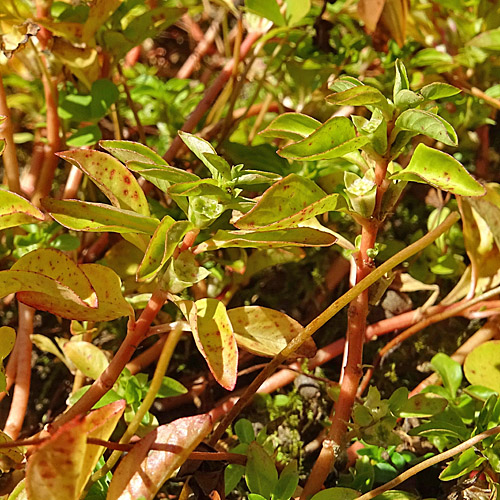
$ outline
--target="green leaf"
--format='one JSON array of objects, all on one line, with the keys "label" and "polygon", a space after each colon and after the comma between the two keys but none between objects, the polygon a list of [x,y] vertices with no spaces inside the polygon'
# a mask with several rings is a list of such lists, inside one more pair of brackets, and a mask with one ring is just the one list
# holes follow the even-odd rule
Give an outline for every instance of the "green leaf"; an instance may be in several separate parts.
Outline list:
[{"label": "green leaf", "polygon": [[274,462],[261,445],[256,442],[252,442],[248,447],[247,456],[247,460],[245,476],[248,487],[251,492],[259,494],[266,498],[270,498],[278,482],[278,474]]},{"label": "green leaf", "polygon": [[15,343],[16,337],[16,333],[14,329],[3,325],[0,329],[0,393],[5,392],[6,388],[6,382],[5,369],[3,365],[3,360],[9,355],[13,348]]},{"label": "green leaf", "polygon": [[160,223],[151,239],[148,247],[137,271],[137,281],[143,281],[148,280],[156,276],[166,262],[173,254],[178,245],[182,240],[185,235],[193,226],[189,221],[176,221],[167,215]]},{"label": "green leaf", "polygon": [[245,466],[240,465],[236,464],[229,464],[226,468],[224,472],[224,477],[225,493],[227,497],[231,491],[236,488],[238,484],[242,478],[245,472]]},{"label": "green leaf", "polygon": [[90,342],[82,341],[70,341],[65,344],[63,349],[64,353],[85,376],[90,378],[96,380],[109,365],[109,361],[103,351],[98,347]]},{"label": "green leaf", "polygon": [[364,106],[382,104],[387,108],[387,100],[383,94],[376,88],[367,85],[363,85],[350,88],[346,90],[332,94],[326,97],[327,101],[332,104],[341,105]]},{"label": "green leaf", "polygon": [[332,488],[328,488],[317,493],[309,500],[353,500],[360,496],[360,493],[357,491],[349,488],[337,487]]},{"label": "green leaf", "polygon": [[194,255],[190,252],[186,251],[181,253],[176,259],[171,260],[170,264],[162,278],[163,287],[173,293],[178,293],[198,282],[206,278],[211,272],[198,264]]},{"label": "green leaf", "polygon": [[149,216],[149,207],[144,192],[135,178],[129,170],[121,163],[108,154],[91,150],[75,150],[57,153],[57,155],[78,167],[91,178],[94,182],[108,198],[115,207],[134,211],[145,216]]},{"label": "green leaf", "polygon": [[373,500],[417,500],[421,497],[415,495],[408,492],[396,490],[390,490],[376,496]]},{"label": "green leaf", "polygon": [[274,490],[272,498],[274,500],[289,500],[292,498],[295,491],[298,485],[299,479],[297,468],[297,464],[296,460],[291,460],[285,467],[282,471],[279,478],[278,482]]},{"label": "green leaf", "polygon": [[422,96],[410,90],[406,89],[402,89],[397,93],[395,100],[395,104],[398,108],[403,109],[411,108],[415,107],[425,100]]},{"label": "green leaf", "polygon": [[233,224],[240,229],[265,230],[277,230],[296,226],[313,217],[337,208],[339,195],[335,194],[328,195],[312,181],[304,177],[295,174],[291,174],[274,184],[265,192],[255,206],[246,214]]},{"label": "green leaf", "polygon": [[286,14],[286,18],[288,26],[293,26],[302,20],[308,13],[311,7],[311,0],[285,0],[287,5]]},{"label": "green leaf", "polygon": [[279,150],[278,154],[283,157],[289,159],[304,160],[308,161],[311,160],[330,159],[339,157],[356,150],[369,142],[369,138],[361,136],[357,138],[353,124],[347,117],[333,117],[326,122],[314,132],[304,139]]},{"label": "green leaf", "polygon": [[416,149],[408,166],[405,170],[392,175],[390,179],[398,179],[423,183],[427,183],[456,195],[469,196],[482,196],[485,192],[485,188],[470,176],[470,175],[460,163],[451,156],[441,151],[429,147],[423,144],[419,144]]},{"label": "green leaf", "polygon": [[184,387],[184,385],[174,379],[167,377],[163,377],[161,386],[157,394],[157,398],[161,398],[174,397],[180,395],[185,394],[189,391]]},{"label": "green leaf", "polygon": [[500,341],[496,340],[492,340],[484,343],[477,347],[469,353],[464,362],[464,374],[469,383],[486,387],[500,393],[500,368],[498,364],[498,359],[500,359]]},{"label": "green leaf", "polygon": [[440,117],[428,111],[414,109],[410,109],[405,111],[396,119],[395,126],[403,130],[425,135],[450,146],[456,146],[458,143],[456,133],[450,124]]},{"label": "green leaf", "polygon": [[434,48],[426,48],[421,50],[413,57],[411,62],[413,67],[420,67],[418,66],[428,67],[436,65],[445,65],[446,67],[453,64],[453,57],[449,54],[438,50]]},{"label": "green leaf", "polygon": [[275,118],[266,128],[258,134],[264,137],[280,138],[294,140],[300,140],[312,134],[317,128],[321,126],[320,122],[313,118],[299,113],[284,113]]},{"label": "green leaf", "polygon": [[206,360],[212,374],[219,384],[227,390],[233,390],[237,380],[238,358],[238,351],[231,323],[224,305],[221,301],[211,298],[197,300],[195,303],[185,301],[183,312],[190,324],[195,342],[200,352]]},{"label": "green leaf", "polygon": [[125,210],[108,205],[96,203],[85,202],[77,200],[58,200],[45,197],[42,201],[42,205],[50,214],[55,220],[65,227],[79,231],[106,232],[154,234],[160,222],[154,218],[138,214],[129,210]]},{"label": "green leaf", "polygon": [[241,443],[245,443],[249,444],[255,440],[255,432],[251,423],[248,419],[240,418],[234,425],[234,430],[239,439]]},{"label": "green leaf", "polygon": [[489,50],[500,51],[500,28],[496,28],[484,32],[471,39],[467,44],[476,47]]},{"label": "green leaf", "polygon": [[336,237],[329,233],[315,229],[306,227],[298,227],[284,230],[262,231],[234,231],[218,230],[212,238],[198,245],[197,249],[197,253],[222,248],[234,247],[245,248],[279,248],[285,246],[329,246],[333,244],[337,241]]},{"label": "green leaf", "polygon": [[453,460],[439,476],[439,479],[443,481],[449,481],[465,475],[475,469],[487,459],[476,455],[474,448],[469,448],[453,459]]},{"label": "green leaf", "polygon": [[23,197],[19,195],[3,189],[0,189],[0,230],[21,225],[44,220],[44,216],[42,212]]},{"label": "green leaf", "polygon": [[438,353],[432,358],[431,363],[432,368],[438,373],[442,380],[444,386],[451,394],[452,398],[456,398],[457,391],[461,384],[462,380],[462,369],[461,364],[455,361],[444,353]]},{"label": "green leaf", "polygon": [[[259,356],[273,357],[289,344],[303,329],[300,323],[282,312],[259,306],[245,306],[228,310],[228,316],[232,324],[236,340],[239,346]],[[301,346],[296,354],[301,357],[313,357],[316,351],[316,347],[313,340],[309,339],[306,343]]]},{"label": "green leaf", "polygon": [[429,393],[420,393],[407,400],[400,408],[398,412],[398,416],[404,418],[414,418],[412,417],[421,418],[430,417],[444,411],[448,404],[447,400]]},{"label": "green leaf", "polygon": [[421,88],[419,92],[425,99],[430,100],[435,100],[450,97],[460,93],[461,90],[451,85],[444,83],[439,82],[435,82],[425,86]]},{"label": "green leaf", "polygon": [[167,164],[163,158],[151,149],[139,143],[131,141],[113,140],[106,140],[98,142],[100,146],[110,152],[117,159],[126,164],[131,161],[135,161],[158,166],[162,165],[167,167]]},{"label": "green leaf", "polygon": [[93,82],[91,89],[92,100],[90,108],[91,118],[98,120],[107,115],[111,105],[117,101],[119,97],[119,91],[116,85],[109,79],[100,79]]},{"label": "green leaf", "polygon": [[401,60],[397,59],[395,62],[395,81],[393,91],[393,99],[396,103],[398,93],[404,90],[410,90],[409,80],[408,78],[406,69],[404,65]]},{"label": "green leaf", "polygon": [[247,0],[245,4],[248,11],[270,20],[277,26],[283,26],[286,24],[283,16],[280,11],[279,7],[276,0]]},{"label": "green leaf", "polygon": [[67,146],[76,147],[90,146],[96,144],[102,137],[100,129],[97,125],[90,125],[78,129],[77,132],[73,133],[66,141]]}]

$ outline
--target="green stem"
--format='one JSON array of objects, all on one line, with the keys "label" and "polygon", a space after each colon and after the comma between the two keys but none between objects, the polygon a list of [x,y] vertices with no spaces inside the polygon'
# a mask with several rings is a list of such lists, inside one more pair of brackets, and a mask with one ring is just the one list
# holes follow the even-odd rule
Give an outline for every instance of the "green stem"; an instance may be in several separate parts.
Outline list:
[{"label": "green stem", "polygon": [[212,447],[221,438],[226,428],[232,423],[243,407],[250,403],[253,396],[262,384],[277,368],[321,327],[334,316],[344,307],[388,272],[412,256],[418,253],[436,240],[442,234],[449,230],[452,225],[458,221],[460,217],[457,212],[452,212],[441,224],[414,243],[402,250],[375,269],[368,275],[332,304],[316,318],[312,321],[277,355],[269,363],[247,388],[245,392],[216,428],[210,440]]}]

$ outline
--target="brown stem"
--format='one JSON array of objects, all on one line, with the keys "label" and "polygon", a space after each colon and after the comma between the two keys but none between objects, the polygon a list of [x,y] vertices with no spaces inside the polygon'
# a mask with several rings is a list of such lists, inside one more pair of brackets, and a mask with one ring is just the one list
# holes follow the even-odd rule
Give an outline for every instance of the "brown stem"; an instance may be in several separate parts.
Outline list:
[{"label": "brown stem", "polygon": [[5,425],[4,432],[9,435],[12,439],[16,439],[21,431],[28,405],[31,379],[31,361],[32,347],[31,336],[33,332],[33,322],[35,309],[19,302],[19,322],[16,341],[17,347],[17,362],[16,379],[10,411]]},{"label": "brown stem", "polygon": [[[217,78],[205,94],[203,98],[195,109],[186,121],[181,130],[187,132],[192,132],[203,116],[208,111],[227,82],[232,75],[236,60],[234,58],[228,61]],[[262,35],[261,30],[248,33],[240,48],[240,52],[238,61],[244,59],[254,44]],[[172,142],[170,147],[164,156],[164,158],[168,163],[172,162],[178,152],[183,144],[181,139],[178,135]]]},{"label": "brown stem", "polygon": [[2,78],[0,76],[0,115],[4,116],[5,120],[0,125],[0,138],[5,139],[5,149],[2,155],[5,175],[3,181],[8,187],[10,191],[21,194],[21,190],[19,176],[19,168],[13,134],[13,129],[10,112],[7,104],[5,88],[4,87]]},{"label": "brown stem", "polygon": [[68,176],[66,182],[64,190],[62,197],[64,199],[71,199],[76,198],[81,181],[83,177],[83,171],[76,166],[72,165]]},{"label": "brown stem", "polygon": [[153,293],[146,307],[135,324],[129,321],[129,327],[127,335],[125,339],[107,368],[92,385],[79,401],[56,419],[52,426],[54,430],[58,429],[61,425],[69,421],[76,416],[88,412],[101,397],[112,388],[118,377],[132,356],[138,346],[148,333],[151,324],[166,301],[167,295],[162,289],[157,288]]},{"label": "brown stem", "polygon": [[39,135],[39,131],[35,131],[35,140],[33,144],[29,169],[24,171],[21,181],[21,188],[27,197],[31,198],[35,191],[38,180],[42,167],[45,155],[45,149],[44,144],[36,137]]}]

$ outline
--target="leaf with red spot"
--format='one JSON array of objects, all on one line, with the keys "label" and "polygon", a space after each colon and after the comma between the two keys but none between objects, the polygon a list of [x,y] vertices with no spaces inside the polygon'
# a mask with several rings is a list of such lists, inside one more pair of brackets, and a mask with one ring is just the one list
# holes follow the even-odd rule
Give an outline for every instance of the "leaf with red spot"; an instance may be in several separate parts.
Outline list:
[{"label": "leaf with red spot", "polygon": [[90,150],[74,150],[58,153],[59,156],[79,168],[90,177],[99,188],[108,198],[115,207],[133,211],[143,215],[150,216],[149,208],[145,194],[133,174],[120,162],[108,154],[102,152]]},{"label": "leaf with red spot", "polygon": [[4,190],[0,190],[0,230],[20,225],[44,220],[44,216],[42,212],[20,195]]},{"label": "leaf with red spot", "polygon": [[[45,310],[62,317],[82,321],[108,321],[123,316],[133,316],[133,309],[123,297],[121,290],[121,282],[117,274],[109,268],[98,264],[85,264],[78,266],[62,252],[54,249],[39,249],[24,256],[12,266],[11,270],[0,272],[0,282],[7,286],[6,293],[18,292],[17,296],[20,301],[40,310]],[[22,273],[17,279],[16,273]],[[8,286],[16,288],[11,290]]]},{"label": "leaf with red spot", "polygon": [[33,454],[29,457],[26,470],[26,486],[29,500],[77,500],[83,491],[84,487],[100,456],[105,448],[94,445],[87,445],[87,436],[108,439],[115,427],[125,408],[125,400],[120,400],[92,412],[86,417],[77,417],[63,426],[46,442],[37,447]]},{"label": "leaf with red spot", "polygon": [[156,276],[161,270],[163,266],[173,254],[178,245],[182,240],[185,235],[193,226],[189,221],[176,221],[167,215],[162,220],[150,241],[149,245],[137,272],[137,280],[142,281],[150,279]]},{"label": "leaf with red spot", "polygon": [[[212,430],[212,421],[209,415],[204,414],[196,416],[181,418],[157,428],[136,444],[133,448],[122,460],[114,473],[108,491],[107,500],[121,500],[143,498],[147,500],[153,500],[156,494],[161,487],[187,459],[191,453]],[[153,443],[167,445],[167,451],[159,450],[150,450]]]},{"label": "leaf with red spot", "polygon": [[282,229],[297,226],[314,217],[326,212],[338,209],[339,205],[339,194],[328,195],[313,181],[295,174],[291,174],[272,185],[262,196],[256,205],[246,214],[233,224],[240,229],[250,229],[254,231],[262,231]]},{"label": "leaf with red spot", "polygon": [[163,158],[151,149],[144,145],[133,141],[113,140],[104,140],[99,142],[100,146],[110,152],[117,159],[126,164],[130,161],[136,161],[154,165],[163,165],[167,166],[167,164]]},{"label": "leaf with red spot", "polygon": [[277,152],[283,158],[307,161],[337,158],[354,151],[362,147],[370,141],[369,137],[365,136],[356,136],[354,125],[347,117],[333,117],[322,125],[310,135],[302,140],[284,147]]},{"label": "leaf with red spot", "polygon": [[[240,347],[250,352],[260,356],[273,357],[288,345],[303,329],[302,325],[289,316],[276,310],[259,306],[245,306],[226,311],[232,324],[236,340]],[[295,352],[298,357],[313,357],[317,351],[314,340],[310,339]]]},{"label": "leaf with red spot", "polygon": [[129,210],[125,210],[108,205],[87,202],[76,200],[57,200],[49,198],[45,198],[41,200],[43,206],[55,220],[65,227],[78,231],[107,232],[116,232],[121,234],[132,233],[136,233],[153,234],[159,223],[158,219],[139,214]]},{"label": "leaf with red spot", "polygon": [[221,386],[228,390],[232,390],[237,382],[238,351],[233,328],[224,304],[216,299],[208,298],[199,300],[194,303],[190,301],[181,301],[177,303],[183,313],[190,324],[194,339],[198,349],[205,359],[214,377]]}]

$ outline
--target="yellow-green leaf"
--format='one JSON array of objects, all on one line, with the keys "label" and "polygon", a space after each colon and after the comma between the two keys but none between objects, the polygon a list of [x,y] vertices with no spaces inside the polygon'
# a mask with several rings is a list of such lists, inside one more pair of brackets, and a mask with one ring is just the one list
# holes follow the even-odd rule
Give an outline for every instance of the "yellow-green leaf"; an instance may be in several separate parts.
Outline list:
[{"label": "yellow-green leaf", "polygon": [[11,352],[14,346],[16,337],[16,333],[14,329],[10,327],[4,326],[0,328],[0,393],[5,391],[6,387],[6,383],[5,370],[3,365],[3,361],[6,356]]},{"label": "yellow-green leaf", "polygon": [[84,341],[70,341],[65,344],[63,349],[64,353],[85,376],[90,378],[96,380],[107,367],[109,364],[107,357],[101,349],[92,343]]},{"label": "yellow-green leaf", "polygon": [[1,189],[0,190],[0,230],[20,225],[44,220],[44,216],[42,212],[20,195]]}]

